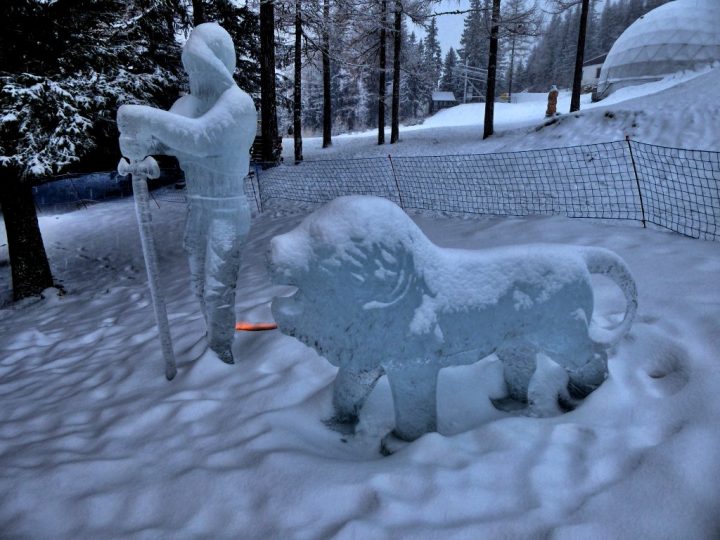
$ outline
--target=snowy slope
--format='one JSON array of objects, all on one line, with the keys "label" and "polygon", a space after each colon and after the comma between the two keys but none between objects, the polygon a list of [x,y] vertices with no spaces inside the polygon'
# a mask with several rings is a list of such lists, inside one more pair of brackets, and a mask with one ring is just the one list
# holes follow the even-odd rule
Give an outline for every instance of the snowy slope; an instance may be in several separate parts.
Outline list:
[{"label": "snowy slope", "polygon": [[[304,138],[304,159],[337,159],[349,157],[419,155],[466,154],[509,151],[578,145],[623,140],[627,134],[638,141],[674,147],[720,151],[720,66],[696,72],[681,73],[653,83],[621,89],[602,102],[590,103],[590,94],[582,96],[580,113],[563,114],[549,125],[545,116],[546,102],[538,101],[514,104],[495,103],[495,135],[483,141],[484,104],[466,104],[443,110],[418,125],[401,128],[399,144],[377,146],[376,131],[333,137],[333,147],[321,149],[322,138]],[[565,113],[569,110],[570,94],[562,91],[558,101],[558,111]],[[292,138],[284,140],[284,156],[291,159],[293,150]]]},{"label": "snowy slope", "polygon": [[[371,395],[355,437],[330,431],[321,421],[330,415],[330,386],[336,369],[299,342],[275,332],[238,335],[234,344],[238,365],[226,366],[205,352],[201,314],[189,291],[188,269],[181,247],[182,204],[163,203],[154,212],[161,266],[180,372],[171,384],[164,380],[131,199],[108,202],[73,213],[39,219],[55,275],[63,280],[69,293],[0,308],[0,538],[83,538],[404,539],[551,538],[562,539],[714,539],[720,530],[719,490],[720,342],[716,324],[720,317],[720,245],[644,229],[633,223],[611,225],[562,218],[444,219],[419,216],[414,219],[431,239],[442,246],[476,248],[527,242],[562,242],[609,247],[626,259],[639,285],[640,309],[632,331],[611,355],[609,379],[576,411],[548,420],[516,417],[493,410],[487,398],[502,395],[498,366],[492,357],[471,366],[442,370],[439,388],[439,433],[429,434],[385,459],[378,452],[379,441],[392,423],[392,403],[385,378]],[[267,320],[270,298],[289,289],[270,285],[264,257],[270,237],[294,227],[301,216],[268,213],[254,220],[243,265],[237,304],[239,318]],[[624,304],[612,284],[597,281],[597,310],[601,320],[611,321]],[[9,268],[0,265],[0,290],[8,291]],[[7,260],[6,247],[0,247],[0,260]]]},{"label": "snowy slope", "polygon": [[[623,139],[626,134],[637,141],[672,147],[720,151],[720,66],[687,80],[682,76],[640,86],[622,89],[579,115],[563,115],[557,124],[543,129],[544,133],[534,132],[522,141],[523,147],[540,148],[552,141],[556,146],[564,146]],[[653,90],[649,94],[643,90]],[[683,81],[678,84],[671,84],[677,81]]]}]

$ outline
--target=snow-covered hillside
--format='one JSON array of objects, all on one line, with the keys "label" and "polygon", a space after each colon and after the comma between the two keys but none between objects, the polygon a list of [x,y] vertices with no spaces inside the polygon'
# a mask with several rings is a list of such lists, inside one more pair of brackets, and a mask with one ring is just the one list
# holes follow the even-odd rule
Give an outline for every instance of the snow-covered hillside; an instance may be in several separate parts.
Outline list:
[{"label": "snow-covered hillside", "polygon": [[[682,73],[654,83],[621,89],[601,102],[591,103],[589,94],[582,97],[580,113],[568,114],[570,99],[568,91],[561,93],[557,109],[564,114],[554,119],[545,118],[546,101],[538,101],[513,104],[495,103],[495,135],[482,141],[484,104],[465,104],[441,111],[416,126],[402,127],[400,144],[377,146],[376,131],[335,136],[331,148],[321,149],[322,139],[316,137],[303,139],[305,159],[335,159],[366,156],[464,154],[497,152],[579,145],[622,140],[628,135],[638,141],[674,147],[720,151],[720,66],[696,72]],[[290,160],[293,150],[292,139],[285,139],[284,154]]]}]

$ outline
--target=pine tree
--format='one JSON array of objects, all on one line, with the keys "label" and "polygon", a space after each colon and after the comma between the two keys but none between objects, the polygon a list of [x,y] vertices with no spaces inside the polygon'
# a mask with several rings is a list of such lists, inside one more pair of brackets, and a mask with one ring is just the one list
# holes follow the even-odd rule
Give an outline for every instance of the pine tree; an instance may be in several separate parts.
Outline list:
[{"label": "pine tree", "polygon": [[577,9],[566,12],[562,17],[560,36],[553,55],[554,61],[553,67],[554,83],[563,88],[569,88],[572,80],[572,69],[576,53],[577,42],[576,23],[579,19],[576,16]]},{"label": "pine tree", "polygon": [[589,10],[586,49],[586,59],[592,59],[604,53],[600,46],[600,18],[597,9],[597,0],[590,0]]},{"label": "pine tree", "polygon": [[629,0],[627,4],[627,15],[626,20],[629,21],[628,26],[633,23],[643,15],[646,13],[645,4],[645,0]]},{"label": "pine tree", "polygon": [[36,179],[73,168],[109,168],[117,158],[117,132],[113,121],[119,103],[142,101],[166,108],[177,95],[181,78],[180,52],[174,37],[176,13],[174,3],[163,0],[59,0],[49,3],[39,0],[17,0],[0,6],[0,15],[7,31],[0,33],[0,49],[3,53],[0,76],[0,171],[0,200],[6,225],[15,299],[36,294],[53,284],[37,221],[31,188]]},{"label": "pine tree", "polygon": [[461,47],[458,52],[463,63],[472,68],[486,68],[489,51],[489,33],[490,29],[489,20],[491,8],[490,9],[489,0],[470,0],[470,10],[465,19],[460,42]]},{"label": "pine tree", "polygon": [[458,74],[458,56],[454,49],[451,46],[445,57],[443,64],[442,76],[440,82],[440,89],[453,92],[456,98],[460,97],[462,93],[462,82]]},{"label": "pine tree", "polygon": [[536,36],[539,32],[542,18],[540,13],[534,6],[529,7],[525,0],[505,0],[502,11],[501,45],[502,57],[499,61],[499,65],[502,70],[499,79],[500,86],[510,94],[523,83],[518,66],[522,65],[522,60],[527,57],[529,51],[530,39]]},{"label": "pine tree", "polygon": [[[485,70],[488,66],[491,26],[492,0],[470,0],[470,10],[464,22],[463,32],[461,36],[459,54],[462,65],[472,68]],[[485,84],[477,82],[468,85],[468,93],[474,97],[477,96],[473,89],[482,96],[486,88]]]},{"label": "pine tree", "polygon": [[411,33],[407,40],[403,48],[403,63],[406,74],[402,81],[403,87],[403,91],[401,91],[401,114],[404,119],[414,119],[422,115],[422,111],[427,109],[427,94],[422,62],[424,55],[424,45],[422,39],[418,42],[414,33]]},{"label": "pine tree", "polygon": [[424,62],[428,75],[428,81],[431,91],[436,89],[439,83],[442,72],[442,53],[439,41],[436,19],[433,17],[428,27],[424,42]]},{"label": "pine tree", "polygon": [[425,41],[421,38],[418,43],[417,52],[417,57],[419,60],[415,66],[415,71],[418,83],[417,92],[417,100],[418,108],[416,111],[416,117],[422,116],[428,113],[432,88],[426,62],[425,61],[426,56],[425,47]]},{"label": "pine tree", "polygon": [[611,37],[609,29],[612,6],[611,8],[611,0],[606,0],[599,18],[598,43],[599,48],[604,52],[608,52],[614,42]]}]

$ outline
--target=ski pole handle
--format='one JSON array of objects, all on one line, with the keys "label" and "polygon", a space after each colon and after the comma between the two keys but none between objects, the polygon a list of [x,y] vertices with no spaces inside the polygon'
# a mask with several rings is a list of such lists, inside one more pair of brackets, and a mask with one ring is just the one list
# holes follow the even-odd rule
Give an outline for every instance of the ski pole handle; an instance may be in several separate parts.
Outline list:
[{"label": "ski pole handle", "polygon": [[133,160],[130,162],[125,158],[122,157],[118,165],[118,173],[123,176],[130,174],[133,176],[133,181],[137,175],[137,177],[155,179],[160,176],[160,171],[159,166],[154,158],[148,156],[140,160]]}]

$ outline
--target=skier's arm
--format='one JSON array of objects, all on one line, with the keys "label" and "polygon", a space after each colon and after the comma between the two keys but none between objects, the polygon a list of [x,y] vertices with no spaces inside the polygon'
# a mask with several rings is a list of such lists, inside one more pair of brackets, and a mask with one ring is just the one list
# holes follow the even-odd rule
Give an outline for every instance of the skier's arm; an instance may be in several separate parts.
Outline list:
[{"label": "skier's arm", "polygon": [[[256,112],[250,97],[238,89],[230,89],[223,94],[215,105],[205,114],[197,118],[190,118],[166,111],[144,106],[129,106],[125,110],[122,106],[118,112],[118,122],[121,132],[124,125],[131,126],[135,123],[141,125],[139,139],[144,134],[149,135],[170,150],[200,157],[217,156],[223,149],[237,144],[238,137],[242,137],[242,133],[233,133],[238,131],[252,129],[248,136],[254,136]],[[252,122],[241,121],[248,116],[252,118]]]}]

